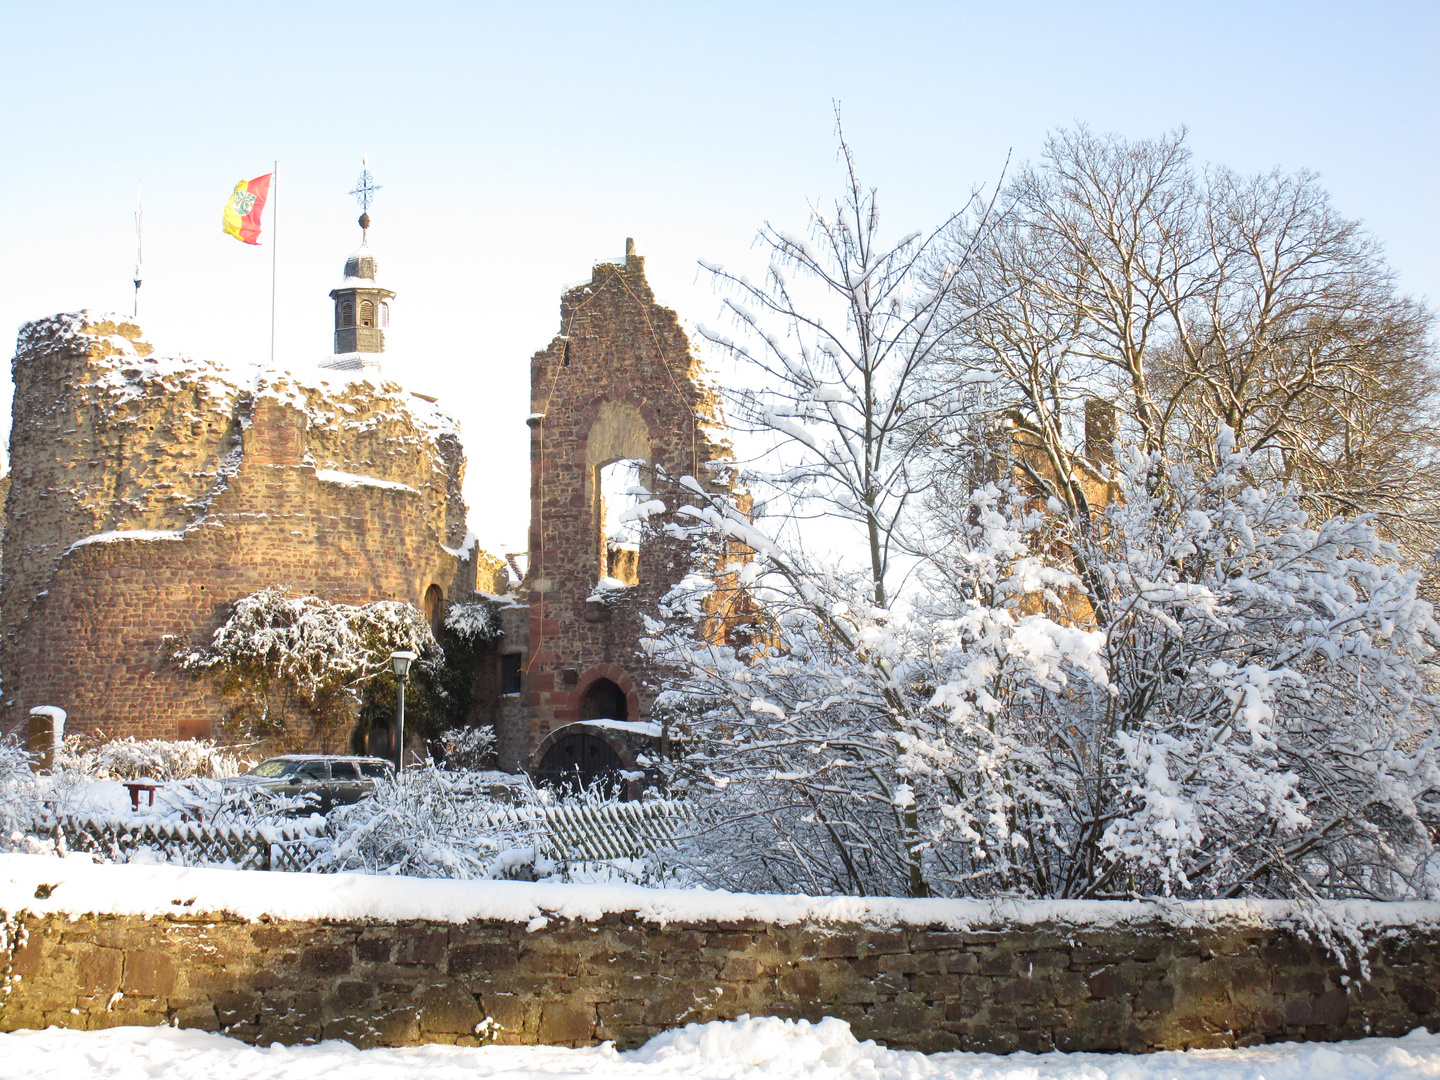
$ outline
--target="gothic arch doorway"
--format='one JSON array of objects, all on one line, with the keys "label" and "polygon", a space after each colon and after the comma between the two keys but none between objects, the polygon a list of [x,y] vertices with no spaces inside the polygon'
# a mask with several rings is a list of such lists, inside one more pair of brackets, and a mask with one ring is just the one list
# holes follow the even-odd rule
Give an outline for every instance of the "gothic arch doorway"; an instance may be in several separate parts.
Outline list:
[{"label": "gothic arch doorway", "polygon": [[581,721],[601,719],[624,721],[629,720],[627,695],[616,683],[607,678],[598,678],[587,687],[581,699],[577,719]]}]

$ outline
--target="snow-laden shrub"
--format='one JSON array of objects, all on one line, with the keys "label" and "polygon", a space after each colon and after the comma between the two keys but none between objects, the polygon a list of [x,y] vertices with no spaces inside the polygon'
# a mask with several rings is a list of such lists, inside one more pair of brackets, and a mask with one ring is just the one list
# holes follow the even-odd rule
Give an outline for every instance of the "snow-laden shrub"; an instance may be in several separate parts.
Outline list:
[{"label": "snow-laden shrub", "polygon": [[[330,815],[332,842],[320,853],[316,869],[395,874],[419,877],[471,879],[544,876],[554,868],[542,856],[538,827],[532,822],[518,822],[506,812],[510,805],[490,799],[487,788],[470,773],[438,769],[429,764],[404,771],[392,780],[378,779],[373,797],[333,810]],[[539,794],[527,788],[527,800],[534,801]]]},{"label": "snow-laden shrub", "polygon": [[196,777],[220,779],[237,775],[247,769],[250,763],[242,757],[243,748],[223,747],[209,740],[175,740],[123,738],[100,742],[86,735],[72,735],[65,738],[56,760],[56,768],[89,778],[105,780],[128,780],[148,778],[164,781],[181,780]]},{"label": "snow-laden shrub", "polygon": [[33,756],[12,736],[0,740],[0,850],[26,850],[25,832],[29,827],[39,803],[36,778],[31,766]]},{"label": "snow-laden shrub", "polygon": [[476,644],[491,641],[500,636],[501,632],[494,603],[485,599],[452,603],[446,607],[443,625],[467,644]]},{"label": "snow-laden shrub", "polygon": [[496,735],[492,727],[462,727],[448,729],[440,733],[439,740],[444,756],[444,764],[447,769],[473,771],[493,767]]},{"label": "snow-laden shrub", "polygon": [[303,734],[296,726],[308,720],[322,736],[332,735],[348,724],[356,713],[365,683],[388,672],[392,653],[405,649],[419,654],[421,670],[435,672],[444,661],[443,653],[422,613],[412,605],[397,601],[379,601],[364,605],[339,604],[276,587],[262,590],[234,602],[227,620],[216,631],[209,646],[177,652],[176,658],[185,669],[213,672],[228,703],[228,728],[239,737],[293,742]]},{"label": "snow-laden shrub", "polygon": [[696,633],[713,608],[714,584],[692,578],[671,597],[649,648],[685,672],[676,693],[694,713],[689,755],[669,780],[700,803],[708,819],[687,856],[707,881],[745,889],[850,893],[1106,897],[1141,896],[1440,897],[1440,702],[1425,680],[1440,630],[1417,591],[1418,573],[1403,566],[1366,519],[1309,522],[1296,490],[1256,484],[1243,454],[1221,433],[1218,468],[1208,472],[1136,452],[1119,461],[1118,496],[1086,521],[996,482],[969,493],[946,520],[944,543],[926,553],[919,570],[928,588],[884,609],[868,595],[870,581],[807,562],[758,536],[750,520],[718,498],[695,509],[695,519],[756,549],[750,594],[773,628],[767,640],[739,648]]},{"label": "snow-laden shrub", "polygon": [[[392,781],[378,781],[373,797],[330,812],[328,840],[316,846],[315,870],[398,874],[421,877],[465,879],[515,878],[529,880],[554,877],[565,881],[663,883],[668,870],[655,855],[574,862],[561,862],[585,830],[625,830],[612,819],[618,816],[615,797],[597,788],[558,801],[548,789],[506,785],[502,799],[494,796],[491,781],[482,774],[425,766],[407,770]],[[549,836],[549,817],[558,814],[563,820],[562,835]]]}]

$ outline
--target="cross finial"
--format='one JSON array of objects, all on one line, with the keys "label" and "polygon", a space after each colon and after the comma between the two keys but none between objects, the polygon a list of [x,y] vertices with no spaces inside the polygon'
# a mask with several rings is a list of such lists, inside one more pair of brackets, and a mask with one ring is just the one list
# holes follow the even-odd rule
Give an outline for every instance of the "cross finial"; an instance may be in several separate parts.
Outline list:
[{"label": "cross finial", "polygon": [[381,189],[380,185],[374,184],[372,176],[368,170],[368,155],[362,157],[362,170],[356,188],[348,193],[355,196],[362,207],[362,211],[368,213],[368,208],[374,198],[375,192]]}]

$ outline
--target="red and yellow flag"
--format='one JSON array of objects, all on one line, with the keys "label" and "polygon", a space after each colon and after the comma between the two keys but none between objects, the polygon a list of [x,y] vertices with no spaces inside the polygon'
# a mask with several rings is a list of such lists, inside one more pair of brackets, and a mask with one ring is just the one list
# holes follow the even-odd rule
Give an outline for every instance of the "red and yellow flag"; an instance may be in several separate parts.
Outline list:
[{"label": "red and yellow flag", "polygon": [[242,181],[237,184],[223,214],[223,231],[246,243],[258,246],[261,229],[261,215],[266,202],[273,174],[266,174],[247,181]]}]

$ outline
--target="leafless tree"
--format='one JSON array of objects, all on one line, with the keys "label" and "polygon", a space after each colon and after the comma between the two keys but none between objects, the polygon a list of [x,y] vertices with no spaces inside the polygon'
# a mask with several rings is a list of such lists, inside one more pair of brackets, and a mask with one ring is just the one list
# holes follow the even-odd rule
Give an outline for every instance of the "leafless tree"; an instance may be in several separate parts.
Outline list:
[{"label": "leafless tree", "polygon": [[[785,502],[785,514],[803,515],[800,504],[862,530],[874,603],[884,607],[892,596],[888,582],[900,524],[926,482],[908,453],[918,418],[931,414],[946,390],[921,378],[968,314],[951,299],[952,285],[966,258],[965,246],[985,235],[988,209],[974,194],[964,208],[931,232],[913,232],[891,243],[882,238],[875,190],[863,185],[837,117],[837,133],[847,176],[844,194],[829,208],[812,206],[809,240],[766,223],[757,237],[769,260],[762,280],[701,261],[726,296],[723,305],[739,331],[740,341],[701,325],[700,334],[736,362],[740,388],[731,394],[730,419],[736,428],[771,438],[763,468],[744,476],[762,495]],[[935,264],[941,241],[948,243],[944,264],[928,284],[924,273]],[[956,227],[968,218],[964,239]]]},{"label": "leafless tree", "polygon": [[1032,478],[1038,490],[1083,516],[1089,510],[1077,478],[1085,461],[1082,400],[1095,397],[1116,403],[1121,439],[1146,450],[1210,462],[1217,424],[1227,424],[1266,480],[1297,481],[1315,515],[1370,513],[1416,557],[1427,557],[1440,535],[1436,355],[1431,312],[1400,293],[1378,242],[1356,222],[1340,215],[1313,173],[1241,176],[1225,168],[1195,169],[1183,131],[1136,143],[1079,129],[1052,134],[1040,163],[1023,167],[1004,191],[1001,213],[957,227],[950,242],[967,257],[946,298],[968,317],[953,320],[945,366],[951,387],[994,372],[991,400],[1034,431],[1046,460]]}]

